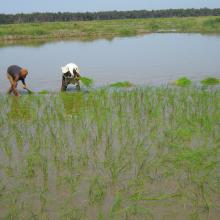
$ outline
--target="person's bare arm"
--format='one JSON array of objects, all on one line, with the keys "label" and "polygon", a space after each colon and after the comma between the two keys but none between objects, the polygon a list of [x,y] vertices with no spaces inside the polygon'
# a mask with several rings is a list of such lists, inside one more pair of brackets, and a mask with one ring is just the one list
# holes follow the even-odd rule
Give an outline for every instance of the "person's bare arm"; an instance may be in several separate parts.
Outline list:
[{"label": "person's bare arm", "polygon": [[26,83],[25,80],[26,79],[23,79],[21,80],[23,85],[23,89],[27,90],[30,94],[31,93],[33,92],[28,88]]},{"label": "person's bare arm", "polygon": [[21,81],[23,85],[23,88],[26,89],[27,87],[26,82],[25,84],[25,79],[22,79]]}]

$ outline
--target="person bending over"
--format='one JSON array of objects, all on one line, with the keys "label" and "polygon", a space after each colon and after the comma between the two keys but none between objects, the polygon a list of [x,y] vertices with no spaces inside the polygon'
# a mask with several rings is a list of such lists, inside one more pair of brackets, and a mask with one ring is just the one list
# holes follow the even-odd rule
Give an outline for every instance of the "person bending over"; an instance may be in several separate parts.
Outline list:
[{"label": "person bending over", "polygon": [[61,67],[62,75],[62,80],[61,91],[66,91],[68,85],[70,84],[74,84],[79,91],[80,89],[80,81],[79,83],[80,77],[80,73],[79,68],[76,64],[72,63],[70,63],[63,67]]},{"label": "person bending over", "polygon": [[17,87],[18,81],[21,81],[23,85],[23,88],[30,92],[30,91],[27,87],[26,82],[25,84],[25,79],[28,74],[28,73],[27,69],[19,67],[20,66],[14,65],[12,65],[8,67],[7,72],[7,77],[9,80],[11,85],[7,93],[10,94],[13,92],[15,96],[19,96],[19,92],[17,91]]}]

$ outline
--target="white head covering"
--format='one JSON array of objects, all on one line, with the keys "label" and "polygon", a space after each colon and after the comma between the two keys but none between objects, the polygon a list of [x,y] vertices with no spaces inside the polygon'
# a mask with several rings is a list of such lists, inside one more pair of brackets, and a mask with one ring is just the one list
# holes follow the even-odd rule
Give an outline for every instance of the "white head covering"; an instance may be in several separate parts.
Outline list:
[{"label": "white head covering", "polygon": [[63,66],[65,67],[61,67],[62,74],[67,73],[69,70],[67,66]]},{"label": "white head covering", "polygon": [[62,74],[64,74],[68,72],[70,72],[72,77],[74,77],[74,69],[79,75],[80,73],[79,68],[76,64],[72,63],[70,63],[65,66],[61,67]]}]

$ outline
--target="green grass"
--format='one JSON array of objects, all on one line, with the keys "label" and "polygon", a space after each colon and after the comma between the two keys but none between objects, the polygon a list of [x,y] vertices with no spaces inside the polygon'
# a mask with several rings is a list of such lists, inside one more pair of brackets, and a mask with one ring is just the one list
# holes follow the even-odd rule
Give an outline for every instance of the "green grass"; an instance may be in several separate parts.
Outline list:
[{"label": "green grass", "polygon": [[51,23],[47,22],[43,23],[21,24],[0,25],[0,40],[33,39],[51,39],[68,38],[83,39],[108,38],[110,39],[115,36],[129,36],[146,33],[157,32],[171,32],[204,33],[220,33],[220,17],[213,17],[210,16],[206,17],[199,17],[177,18],[165,18],[143,19],[131,19],[119,20],[97,21],[90,21],[68,22],[57,22]]},{"label": "green grass", "polygon": [[78,92],[74,93],[50,93],[46,95],[35,94],[28,96],[14,97],[0,95],[0,219],[110,219],[206,219],[208,215],[213,219],[219,219],[220,189],[220,149],[219,145],[220,141],[220,92],[219,88],[205,90],[201,88],[189,87],[164,87],[160,86],[128,89],[95,89],[87,93]]}]

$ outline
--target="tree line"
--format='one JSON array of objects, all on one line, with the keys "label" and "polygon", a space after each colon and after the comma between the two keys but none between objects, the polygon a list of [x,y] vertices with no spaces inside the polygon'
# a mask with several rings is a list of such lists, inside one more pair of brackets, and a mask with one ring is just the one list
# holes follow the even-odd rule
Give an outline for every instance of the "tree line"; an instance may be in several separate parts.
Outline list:
[{"label": "tree line", "polygon": [[56,22],[79,21],[103,20],[123,19],[127,19],[148,18],[160,18],[181,17],[185,17],[208,16],[220,16],[220,8],[214,9],[202,8],[200,9],[178,9],[156,10],[150,10],[152,11],[145,10],[123,11],[116,11],[94,12],[78,12],[74,13],[68,12],[63,12],[51,13],[47,12],[43,13],[36,12],[38,13],[24,14],[23,13],[17,14],[0,14],[0,24],[24,23],[47,22]]}]

